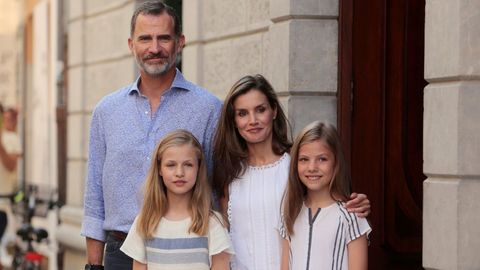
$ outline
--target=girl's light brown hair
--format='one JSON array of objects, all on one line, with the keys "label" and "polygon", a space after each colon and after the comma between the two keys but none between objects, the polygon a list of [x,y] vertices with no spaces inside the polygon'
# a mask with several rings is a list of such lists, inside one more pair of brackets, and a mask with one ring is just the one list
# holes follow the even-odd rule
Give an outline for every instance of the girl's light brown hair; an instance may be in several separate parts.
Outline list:
[{"label": "girl's light brown hair", "polygon": [[209,218],[212,213],[211,208],[211,192],[207,177],[206,161],[200,144],[193,134],[185,130],[176,130],[166,135],[158,144],[153,154],[151,166],[147,176],[144,188],[144,201],[137,223],[137,230],[142,237],[146,239],[152,237],[161,219],[165,214],[169,208],[166,189],[162,178],[159,174],[162,160],[162,156],[166,149],[186,145],[190,145],[195,148],[198,160],[198,171],[196,181],[192,191],[192,196],[190,201],[191,225],[188,231],[201,235],[205,235],[208,231]]},{"label": "girl's light brown hair", "polygon": [[284,220],[288,235],[294,235],[293,228],[295,221],[299,214],[307,194],[307,188],[300,179],[298,173],[298,166],[299,150],[303,145],[317,141],[323,141],[334,155],[334,172],[329,186],[330,196],[335,200],[339,200],[346,201],[350,193],[350,178],[344,156],[339,136],[334,126],[317,121],[315,121],[304,128],[297,137],[293,145],[291,152],[291,158],[288,183],[283,202],[283,210]]},{"label": "girl's light brown hair", "polygon": [[235,109],[233,104],[238,97],[247,93],[253,89],[260,91],[267,99],[271,108],[277,111],[276,117],[273,121],[272,138],[272,149],[275,154],[280,155],[289,151],[291,144],[288,136],[290,131],[287,119],[283,111],[277,96],[273,88],[267,80],[261,75],[257,74],[252,76],[245,76],[236,82],[232,87],[225,99],[214,140],[213,157],[214,168],[213,173],[213,185],[215,191],[221,198],[225,196],[225,188],[237,177],[242,174],[247,166],[248,154],[246,142],[235,127]]}]

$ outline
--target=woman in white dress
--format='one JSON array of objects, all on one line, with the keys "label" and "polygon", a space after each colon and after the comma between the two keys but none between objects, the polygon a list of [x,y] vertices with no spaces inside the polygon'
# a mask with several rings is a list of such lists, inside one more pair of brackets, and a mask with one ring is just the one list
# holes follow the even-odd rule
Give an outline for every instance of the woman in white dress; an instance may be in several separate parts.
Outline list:
[{"label": "woman in white dress", "polygon": [[[214,161],[213,182],[214,190],[219,198],[222,211],[229,223],[231,240],[236,254],[231,265],[233,270],[275,270],[280,269],[281,252],[281,236],[279,231],[281,226],[280,213],[281,200],[287,183],[290,158],[288,153],[291,146],[288,122],[279,102],[274,90],[267,80],[262,75],[244,76],[233,85],[225,100],[214,141],[213,157]],[[365,195],[352,194],[352,200],[346,205],[363,216],[369,215],[370,207],[369,202]]]}]

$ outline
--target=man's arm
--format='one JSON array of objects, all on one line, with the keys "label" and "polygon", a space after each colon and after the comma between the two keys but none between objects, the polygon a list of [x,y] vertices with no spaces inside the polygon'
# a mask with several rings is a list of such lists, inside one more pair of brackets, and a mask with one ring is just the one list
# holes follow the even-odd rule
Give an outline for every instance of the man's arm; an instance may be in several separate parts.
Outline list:
[{"label": "man's arm", "polygon": [[90,128],[90,135],[87,176],[85,185],[84,206],[84,218],[83,218],[81,234],[86,237],[88,263],[93,264],[102,264],[104,248],[105,234],[103,227],[105,214],[102,181],[103,167],[105,160],[106,145],[100,113],[94,111]]},{"label": "man's arm", "polygon": [[222,104],[219,100],[214,106],[215,106],[210,115],[207,124],[204,141],[202,146],[204,149],[205,157],[207,161],[207,165],[208,173],[209,177],[211,177],[213,172],[213,142],[221,112]]},{"label": "man's arm", "polygon": [[104,247],[105,243],[88,237],[86,237],[87,258],[88,264],[97,265],[102,265],[103,263],[103,257]]}]

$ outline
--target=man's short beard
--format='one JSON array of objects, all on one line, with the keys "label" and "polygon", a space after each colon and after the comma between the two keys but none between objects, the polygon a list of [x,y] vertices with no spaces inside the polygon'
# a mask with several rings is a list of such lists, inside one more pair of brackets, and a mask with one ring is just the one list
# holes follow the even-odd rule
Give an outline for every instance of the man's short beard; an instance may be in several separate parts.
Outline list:
[{"label": "man's short beard", "polygon": [[139,59],[137,57],[137,64],[139,68],[149,76],[154,77],[159,77],[164,75],[172,68],[172,64],[171,63],[167,61],[166,63],[157,65],[148,65],[143,62]]},{"label": "man's short beard", "polygon": [[141,70],[151,77],[159,77],[165,75],[174,65],[175,67],[176,59],[176,53],[172,59],[168,59],[165,63],[161,64],[151,65],[146,64],[145,62],[136,55],[135,56],[136,61],[139,68]]},{"label": "man's short beard", "polygon": [[146,74],[153,77],[159,77],[165,75],[171,67],[170,62],[169,64],[168,62],[161,65],[150,66],[143,63],[142,62],[142,67],[141,67]]}]

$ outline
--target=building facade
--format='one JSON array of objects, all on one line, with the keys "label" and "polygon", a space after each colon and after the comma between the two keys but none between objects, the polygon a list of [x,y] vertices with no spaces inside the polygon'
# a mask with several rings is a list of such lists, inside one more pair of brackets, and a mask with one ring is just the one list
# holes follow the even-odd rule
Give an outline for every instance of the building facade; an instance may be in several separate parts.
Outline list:
[{"label": "building facade", "polygon": [[424,183],[424,223],[423,266],[428,269],[478,269],[480,265],[480,258],[475,251],[480,245],[479,210],[476,206],[475,194],[480,194],[480,118],[480,64],[478,60],[480,56],[480,1],[459,0],[451,1],[439,1],[427,1],[425,27],[425,78],[429,83],[424,92],[424,162],[423,169],[428,178]]},{"label": "building facade", "polygon": [[[386,30],[377,34],[368,32],[370,28],[345,23],[355,21],[363,15],[372,16],[354,1],[324,0],[184,0],[183,5],[183,28],[187,41],[182,56],[182,70],[186,78],[206,88],[222,99],[233,83],[243,75],[261,73],[271,82],[279,95],[295,134],[309,122],[319,119],[336,124],[345,135],[356,117],[355,110],[344,106],[345,88],[355,94],[359,80],[351,80],[356,74],[345,76],[352,70],[347,62],[354,62],[361,55],[355,34],[364,31],[366,45],[370,34],[385,37],[387,47],[395,48],[396,41],[387,39],[392,23],[383,20]],[[419,239],[418,245],[409,246],[391,237],[390,232],[400,225],[389,225],[388,206],[383,206],[383,197],[394,197],[395,187],[389,192],[389,169],[385,170],[383,185],[373,187],[368,194],[373,203],[374,234],[382,236],[372,242],[374,246],[391,245],[403,260],[428,269],[476,269],[480,264],[480,258],[475,253],[480,247],[479,209],[475,206],[475,195],[480,193],[480,105],[480,45],[480,0],[436,0],[423,2],[424,13],[417,25],[424,28],[424,46],[410,51],[421,51],[423,69],[421,73],[427,85],[422,96],[421,112],[414,117],[423,124],[420,165],[425,178],[417,203],[399,205],[408,222],[409,208],[419,208],[411,214],[423,221],[423,228],[408,232]],[[35,89],[37,77],[49,92],[38,109],[43,118],[37,120],[49,127],[38,139],[34,134],[41,129],[35,120],[25,129],[27,149],[31,147],[31,157],[26,158],[25,175],[39,172],[56,181],[65,203],[60,212],[60,224],[55,235],[63,252],[63,269],[81,269],[85,262],[85,241],[79,234],[82,217],[83,195],[88,147],[88,135],[91,112],[100,98],[114,90],[133,81],[137,75],[136,66],[127,46],[130,18],[138,0],[68,0],[24,1],[32,8],[31,17],[26,16],[24,29],[48,29],[48,42],[33,43],[34,58],[48,55],[44,62],[37,60],[38,65],[49,63],[37,72],[49,70],[46,82],[42,82],[42,76],[28,70],[23,74],[31,74],[24,89]],[[409,1],[378,1],[386,15],[378,18],[396,18],[393,10],[395,3],[408,9]],[[344,135],[351,160],[366,158],[357,152],[357,144]],[[395,65],[395,55],[386,57],[379,70],[386,73]],[[390,82],[395,79],[394,74],[379,84],[385,96],[392,92]],[[376,264],[376,258],[370,258],[371,269],[386,269],[387,261]],[[31,100],[36,96],[29,92],[26,104],[38,104]],[[66,120],[60,126],[51,115]],[[37,119],[37,112],[32,107],[30,119]],[[50,163],[39,163],[37,154]],[[345,115],[355,118],[344,123]],[[45,15],[51,23],[39,19]],[[389,157],[388,151],[383,148],[383,155]],[[65,168],[64,174],[54,167]],[[43,149],[33,147],[41,142]]]}]

